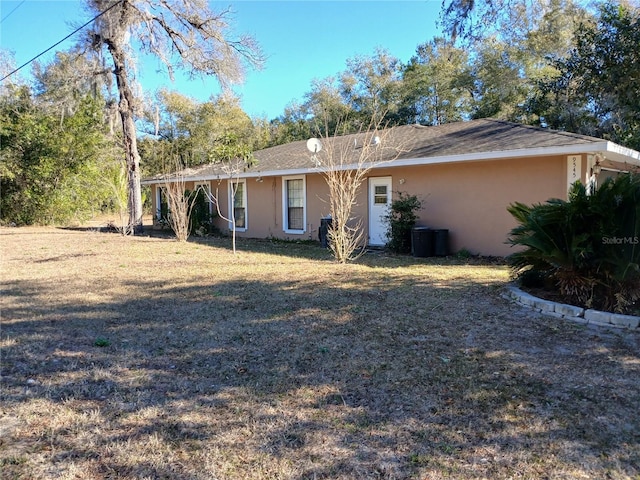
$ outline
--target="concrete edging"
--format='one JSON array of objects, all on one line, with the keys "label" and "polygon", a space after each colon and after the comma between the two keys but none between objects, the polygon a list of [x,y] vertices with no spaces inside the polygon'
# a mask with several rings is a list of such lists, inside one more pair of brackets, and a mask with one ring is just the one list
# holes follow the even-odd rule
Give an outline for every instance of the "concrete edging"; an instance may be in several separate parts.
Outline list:
[{"label": "concrete edging", "polygon": [[572,321],[583,324],[620,328],[636,329],[640,328],[640,316],[624,315],[583,308],[541,299],[523,291],[513,285],[509,285],[505,287],[507,291],[506,297],[521,305],[531,308],[536,311],[543,314]]}]

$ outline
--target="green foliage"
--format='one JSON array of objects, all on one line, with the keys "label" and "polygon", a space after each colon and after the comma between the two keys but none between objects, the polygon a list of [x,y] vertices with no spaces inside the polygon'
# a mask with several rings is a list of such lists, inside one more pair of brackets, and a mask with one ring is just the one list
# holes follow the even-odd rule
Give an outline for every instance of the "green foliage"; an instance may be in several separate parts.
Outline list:
[{"label": "green foliage", "polygon": [[401,99],[400,120],[406,123],[418,122],[425,125],[440,125],[446,123],[463,120],[470,113],[471,103],[471,92],[473,88],[473,80],[467,54],[464,50],[456,48],[442,38],[437,38],[417,47],[417,53],[404,68],[402,80]]},{"label": "green foliage", "polygon": [[473,63],[474,93],[473,118],[485,118],[492,117],[515,121],[518,120],[518,105],[524,102],[526,97],[528,80],[524,75],[524,63],[520,51],[515,47],[506,43],[491,38],[483,42],[478,49],[476,58]]},{"label": "green foliage", "polygon": [[410,195],[405,192],[397,192],[398,198],[393,200],[388,213],[384,218],[387,223],[387,248],[397,253],[411,253],[411,230],[415,225],[418,217],[416,211],[422,208],[422,203],[416,195]]},{"label": "green foliage", "polygon": [[264,138],[265,132],[255,127],[252,121],[241,108],[237,98],[227,95],[221,95],[202,103],[176,92],[163,90],[158,95],[158,111],[147,112],[147,128],[154,136],[141,139],[138,146],[141,157],[141,167],[146,175],[165,173],[175,165],[165,165],[168,158],[178,158],[179,164],[184,167],[194,167],[205,164],[220,162],[228,162],[240,158],[249,164],[253,160],[252,153],[255,149],[264,147],[268,141]]},{"label": "green foliage", "polygon": [[601,4],[599,15],[591,21],[582,23],[575,33],[575,47],[569,55],[558,58],[552,63],[558,74],[540,82],[529,103],[529,108],[543,119],[544,123],[554,128],[592,135],[611,140],[634,149],[640,149],[640,117],[637,112],[640,101],[640,90],[637,85],[640,71],[640,9],[613,2]]},{"label": "green foliage", "polygon": [[270,122],[271,137],[269,146],[281,145],[299,140],[307,139],[315,135],[312,125],[308,118],[308,114],[305,107],[296,103],[290,103],[285,109],[284,113]]},{"label": "green foliage", "polygon": [[396,113],[398,107],[399,91],[401,84],[401,66],[400,61],[383,48],[377,48],[372,56],[356,56],[347,60],[347,69],[341,74],[339,89],[341,95],[345,102],[355,114],[355,120],[353,127],[359,129],[364,125],[368,125],[371,121],[387,123],[384,119],[388,119]]},{"label": "green foliage", "polygon": [[71,111],[62,116],[56,109],[49,109],[36,102],[27,87],[21,87],[0,98],[0,179],[2,191],[0,202],[2,221],[19,225],[39,223],[64,223],[74,219],[84,219],[97,209],[108,203],[110,192],[99,181],[112,164],[105,136],[101,100],[90,96],[82,97]]},{"label": "green foliage", "polygon": [[589,307],[606,309],[624,313],[639,309],[640,293],[640,177],[636,174],[625,174],[606,180],[592,195],[588,195],[585,187],[578,182],[572,187],[568,201],[553,199],[541,204],[529,206],[519,203],[512,204],[508,209],[519,225],[511,231],[508,243],[524,248],[509,256],[508,260],[515,275],[527,282],[535,281],[540,284],[555,287],[571,301]]},{"label": "green foliage", "polygon": [[612,1],[589,5],[571,0],[527,1],[523,0],[444,1],[443,21],[450,33],[465,32],[469,34],[467,48],[461,48],[451,39],[436,38],[417,47],[415,56],[405,65],[381,49],[370,56],[358,56],[348,60],[346,69],[332,77],[314,82],[303,103],[290,105],[282,116],[271,122],[271,146],[316,136],[319,124],[332,133],[340,118],[345,134],[357,131],[363,126],[362,119],[375,115],[387,126],[415,123],[435,125],[472,118],[497,118],[605,138],[635,149],[640,149],[640,91],[637,87],[640,65],[640,12],[637,7]]},{"label": "green foliage", "polygon": [[211,233],[215,230],[215,226],[213,222],[214,216],[210,211],[211,204],[207,196],[207,193],[204,189],[200,188],[193,192],[185,192],[185,196],[193,196],[192,200],[193,204],[190,217],[190,223],[189,232],[199,235],[204,235]]},{"label": "green foliage", "polygon": [[456,258],[464,260],[467,260],[474,257],[473,253],[469,250],[466,248],[462,248],[455,254]]},{"label": "green foliage", "polygon": [[111,344],[110,340],[104,337],[97,337],[95,341],[94,340],[94,345],[102,348],[110,346]]},{"label": "green foliage", "polygon": [[[472,46],[478,42],[488,38],[499,38],[513,45],[520,38],[527,36],[539,26],[539,18],[552,16],[552,20],[556,20],[567,11],[575,10],[588,3],[570,0],[443,0],[440,22],[443,32],[449,36],[453,42],[460,38],[465,46]],[[567,31],[561,21],[552,27],[541,33],[553,40]]]},{"label": "green foliage", "polygon": [[109,198],[108,204],[104,206],[106,210],[118,214],[119,220],[115,226],[121,233],[125,234],[128,227],[128,182],[126,168],[124,162],[117,160],[103,163],[103,173],[91,182],[91,188],[104,189],[108,192]]},{"label": "green foliage", "polygon": [[[318,124],[327,126],[330,133],[340,118],[347,134],[357,131],[363,126],[362,120],[375,116],[388,126],[416,123],[427,125],[436,125],[468,119],[491,117],[525,123],[540,123],[539,112],[530,105],[537,92],[536,87],[542,80],[556,77],[559,71],[547,58],[566,58],[574,46],[574,31],[587,14],[585,10],[570,0],[552,0],[548,2],[532,2],[501,0],[495,2],[465,2],[469,10],[478,9],[499,22],[493,23],[482,17],[474,17],[483,34],[463,49],[450,39],[436,38],[417,46],[416,55],[404,64],[380,48],[369,56],[357,56],[348,60],[346,69],[332,77],[314,82],[303,103],[290,105],[282,116],[272,122],[272,143],[279,144],[308,138],[316,133]],[[464,3],[454,3],[452,12],[457,14]]]}]

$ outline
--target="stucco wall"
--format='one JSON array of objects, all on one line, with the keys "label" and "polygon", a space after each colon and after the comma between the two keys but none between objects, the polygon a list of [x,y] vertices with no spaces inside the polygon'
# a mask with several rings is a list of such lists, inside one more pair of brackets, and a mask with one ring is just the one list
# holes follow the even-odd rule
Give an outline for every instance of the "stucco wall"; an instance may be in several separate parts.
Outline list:
[{"label": "stucco wall", "polygon": [[455,253],[464,247],[473,253],[502,256],[510,254],[514,250],[504,243],[508,233],[516,224],[505,208],[516,200],[526,204],[543,202],[550,198],[566,198],[566,157],[548,157],[453,164],[445,164],[383,170],[376,173],[393,175],[393,189],[417,195],[423,202],[423,209],[418,212],[419,217],[418,225],[449,230],[450,250]]},{"label": "stucco wall", "polygon": [[[505,242],[508,233],[516,224],[506,209],[509,204],[518,201],[528,204],[543,202],[550,198],[566,198],[567,172],[567,160],[565,156],[428,165],[412,167],[379,168],[372,171],[371,176],[392,176],[393,190],[417,195],[424,203],[424,208],[420,211],[418,225],[449,230],[450,251],[455,252],[465,248],[474,253],[503,256],[513,251]],[[329,214],[328,189],[321,174],[305,175],[307,200],[306,229],[301,235],[283,232],[282,199],[282,177],[266,177],[258,181],[254,178],[246,179],[248,230],[237,235],[260,238],[317,239],[320,218]],[[360,192],[354,214],[363,218],[367,229],[367,183]],[[219,188],[221,211],[227,215],[228,203],[226,182],[211,181],[212,189]],[[224,231],[228,230],[227,222],[219,221],[218,226]]]},{"label": "stucco wall", "polygon": [[282,191],[283,179],[279,177],[266,177],[259,181],[255,179],[247,179],[248,231],[238,235],[262,238],[270,237],[292,239],[317,240],[320,218],[328,215],[329,211],[328,199],[328,188],[323,178],[317,174],[312,175],[305,175],[307,207],[306,214],[306,224],[305,231],[300,234],[283,232]]}]

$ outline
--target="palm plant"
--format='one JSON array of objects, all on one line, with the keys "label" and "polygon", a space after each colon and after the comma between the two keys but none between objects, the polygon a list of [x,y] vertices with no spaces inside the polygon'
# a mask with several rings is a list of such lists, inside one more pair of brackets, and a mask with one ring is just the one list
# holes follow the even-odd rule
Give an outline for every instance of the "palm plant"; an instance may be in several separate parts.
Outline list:
[{"label": "palm plant", "polygon": [[601,219],[600,230],[593,242],[597,249],[598,269],[602,274],[604,288],[609,305],[618,311],[622,311],[640,301],[640,175],[629,174],[606,180],[591,198],[591,210]]},{"label": "palm plant", "polygon": [[590,270],[590,262],[593,257],[593,249],[588,232],[584,228],[590,222],[581,208],[586,193],[583,185],[577,184],[572,192],[572,201],[567,202],[559,199],[553,199],[544,204],[539,204],[529,207],[518,202],[507,209],[521,224],[512,230],[509,239],[509,243],[526,247],[508,257],[515,276],[520,276],[529,271],[534,272],[547,283],[555,283],[561,294],[583,303],[589,302],[594,285]]},{"label": "palm plant", "polygon": [[514,203],[507,208],[519,224],[510,233],[507,243],[523,248],[508,257],[513,272],[517,278],[523,279],[533,274],[555,288],[570,301],[589,307],[599,307],[623,312],[633,310],[640,297],[640,176],[629,174],[606,180],[594,194],[588,195],[584,185],[578,182],[571,189],[568,201],[552,199],[543,204],[528,206],[521,203]]}]

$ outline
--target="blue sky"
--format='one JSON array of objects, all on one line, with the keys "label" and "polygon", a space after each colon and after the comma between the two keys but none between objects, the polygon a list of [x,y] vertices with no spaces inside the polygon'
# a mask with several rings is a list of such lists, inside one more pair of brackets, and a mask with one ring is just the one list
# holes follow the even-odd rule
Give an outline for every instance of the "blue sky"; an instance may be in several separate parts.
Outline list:
[{"label": "blue sky", "polygon": [[[371,56],[377,47],[382,47],[405,63],[410,59],[418,45],[430,40],[439,33],[436,23],[440,12],[441,0],[403,1],[248,1],[211,2],[212,9],[219,10],[231,6],[234,13],[233,27],[235,31],[252,35],[258,42],[267,58],[264,68],[259,71],[249,71],[243,85],[235,87],[234,91],[240,96],[244,110],[251,116],[262,116],[272,119],[283,113],[285,106],[293,101],[302,101],[304,94],[310,90],[313,79],[319,79],[338,74],[345,69],[347,59],[359,55]],[[79,25],[90,19],[83,11],[81,0],[0,0],[0,46],[15,53],[16,64],[20,65],[48,48],[73,31],[72,25]],[[140,68],[139,79],[145,92],[152,93],[163,86],[203,101],[220,92],[215,79],[189,80],[179,75],[173,84],[166,75],[156,73],[157,61],[144,61]],[[73,44],[77,35],[55,49],[64,51]],[[40,61],[50,61],[55,50],[42,57]],[[28,75],[29,67],[22,70],[22,76]]]}]

